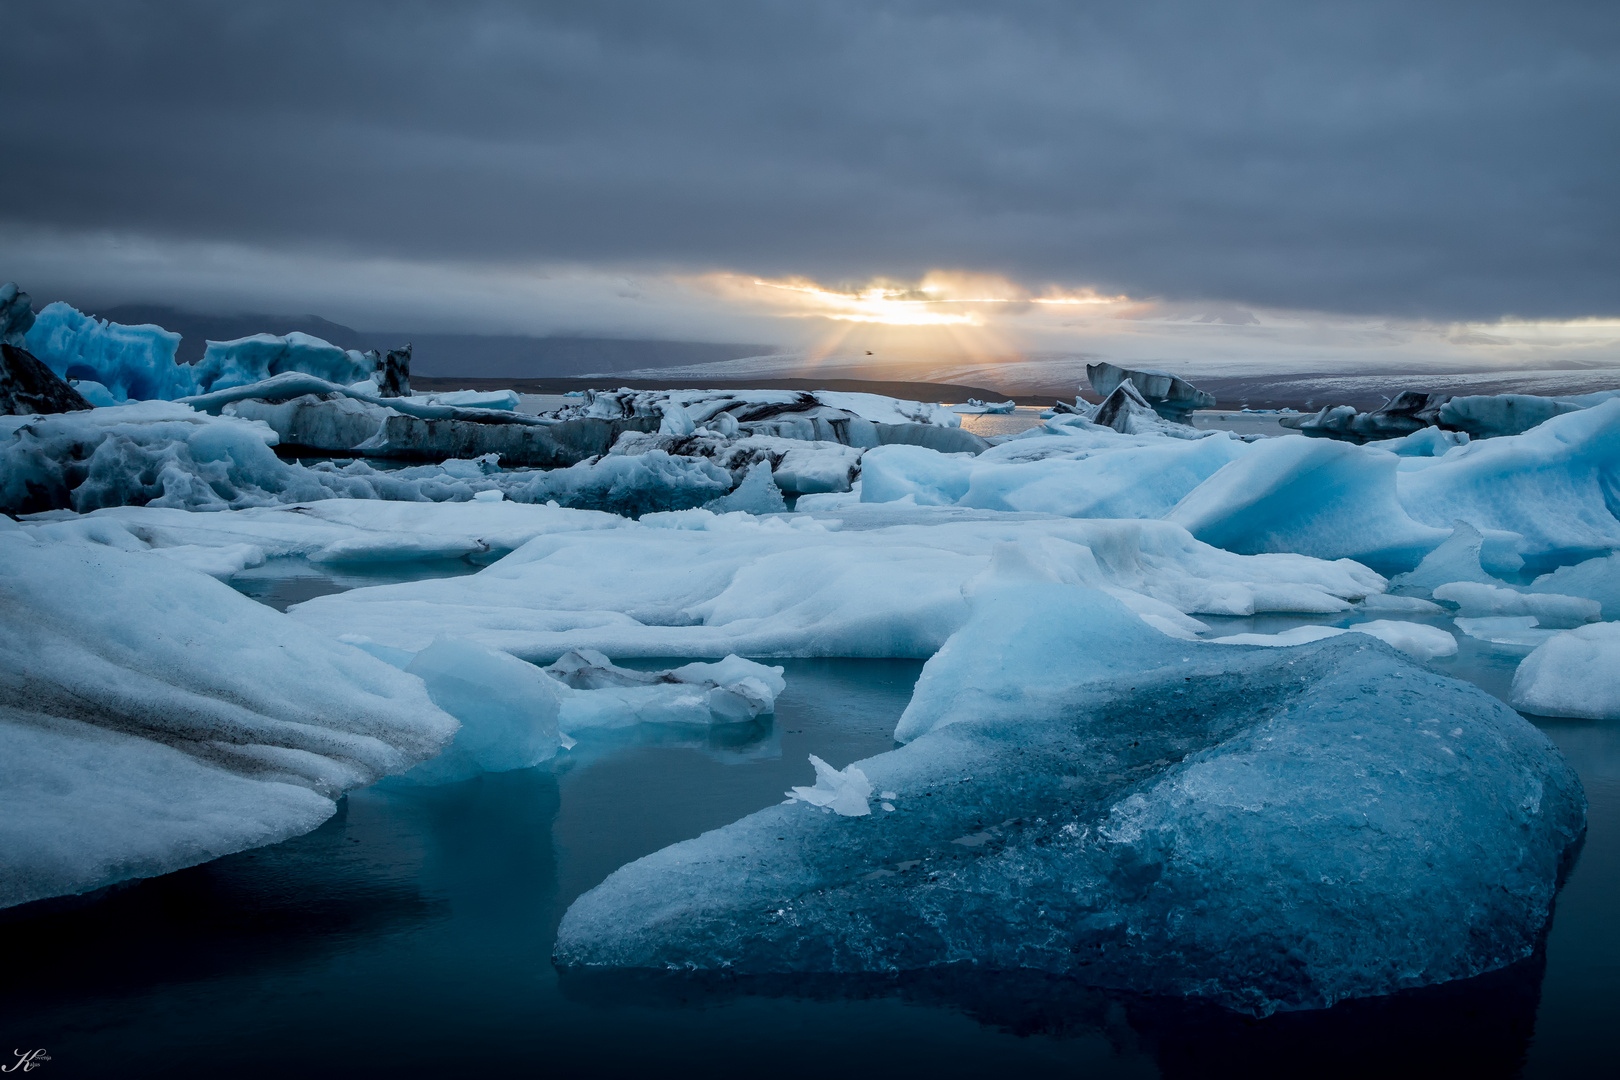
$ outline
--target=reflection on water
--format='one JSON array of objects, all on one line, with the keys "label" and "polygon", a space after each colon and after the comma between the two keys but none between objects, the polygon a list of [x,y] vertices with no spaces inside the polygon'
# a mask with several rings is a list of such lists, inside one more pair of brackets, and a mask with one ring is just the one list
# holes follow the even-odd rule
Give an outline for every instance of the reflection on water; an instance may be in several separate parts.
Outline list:
[{"label": "reflection on water", "polygon": [[[727,731],[658,728],[592,737],[546,766],[438,788],[374,788],[351,795],[328,824],[306,837],[114,890],[89,903],[35,906],[0,919],[0,948],[10,976],[0,983],[0,1047],[44,1046],[53,1076],[621,1074],[689,1068],[718,1076],[824,1076],[830,1071],[868,1075],[1363,1076],[1384,1073],[1485,1076],[1592,1074],[1610,1057],[1620,997],[1620,934],[1611,911],[1620,877],[1620,725],[1541,721],[1579,770],[1592,802],[1590,831],[1542,956],[1478,980],[1259,1021],[1205,1008],[1088,991],[1064,979],[945,970],[891,979],[723,979],[682,975],[558,974],[548,961],[558,922],[570,901],[625,862],[778,801],[788,786],[810,782],[809,752],[838,765],[885,750],[922,664],[912,661],[783,661],[789,682],[775,717]],[[1503,694],[1515,660],[1480,649],[1462,653],[1451,668]],[[1230,629],[1284,629],[1263,618]]]}]

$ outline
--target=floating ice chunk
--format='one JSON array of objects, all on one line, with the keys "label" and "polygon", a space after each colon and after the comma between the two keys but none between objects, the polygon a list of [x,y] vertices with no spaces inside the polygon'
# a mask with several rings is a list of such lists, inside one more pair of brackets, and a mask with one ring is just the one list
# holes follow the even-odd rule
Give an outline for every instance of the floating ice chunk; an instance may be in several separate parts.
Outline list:
[{"label": "floating ice chunk", "polygon": [[1211,639],[1214,643],[1277,647],[1297,645],[1350,633],[1361,633],[1378,638],[1402,652],[1419,660],[1455,655],[1459,649],[1455,637],[1441,628],[1418,623],[1394,620],[1375,620],[1342,628],[1319,626],[1300,626],[1274,634],[1244,633]]},{"label": "floating ice chunk", "polygon": [[740,511],[756,515],[786,512],[786,504],[782,493],[773,480],[771,466],[768,461],[760,461],[750,466],[742,482],[729,494],[705,504],[705,508],[716,513],[723,513]]},{"label": "floating ice chunk", "polygon": [[1599,602],[1602,609],[1602,617],[1607,620],[1620,619],[1620,554],[1613,554],[1562,567],[1538,578],[1526,589],[1532,592],[1547,592],[1588,598]]},{"label": "floating ice chunk", "polygon": [[[795,786],[787,793],[789,802],[800,801],[816,806],[830,809],[841,816],[851,817],[868,816],[871,812],[868,800],[873,795],[873,787],[860,769],[852,765],[841,771],[834,769],[819,757],[810,754],[809,759],[815,770],[816,782],[814,786]],[[885,809],[892,810],[893,806],[885,803]]]},{"label": "floating ice chunk", "polygon": [[1620,719],[1620,622],[1603,622],[1560,633],[1539,645],[1520,664],[1513,679],[1511,700],[1514,707],[1533,714],[1608,720]]},{"label": "floating ice chunk", "polygon": [[[920,717],[922,734],[900,749],[855,763],[866,783],[927,812],[875,814],[857,823],[783,804],[626,865],[577,900],[562,919],[554,960],[566,966],[778,972],[889,973],[953,964],[974,970],[1037,969],[1132,993],[1194,997],[1254,1013],[1307,1008],[1480,974],[1530,956],[1542,938],[1563,862],[1585,826],[1581,783],[1544,734],[1480,690],[1414,666],[1384,645],[1355,633],[1281,652],[1178,641],[1153,632],[1109,597],[1076,586],[1029,586],[999,599],[1010,610],[976,620],[928,667],[948,682],[952,663],[980,656],[975,702],[932,696],[947,715]],[[1044,601],[1034,626],[1054,632],[1044,643],[1019,609]]]},{"label": "floating ice chunk", "polygon": [[776,697],[786,688],[781,667],[769,667],[731,655],[716,663],[692,663],[668,671],[645,672],[617,667],[595,650],[577,650],[567,653],[545,671],[572,691],[564,694],[559,724],[565,732],[578,732],[590,728],[617,728],[643,723],[710,725],[748,722],[773,712]]},{"label": "floating ice chunk", "polygon": [[1350,625],[1347,632],[1367,634],[1383,641],[1415,659],[1424,660],[1455,655],[1458,651],[1458,644],[1454,636],[1441,628],[1425,624],[1398,620],[1375,620]]},{"label": "floating ice chunk", "polygon": [[[521,403],[516,391],[510,390],[488,391],[462,390],[456,391],[411,395],[416,399],[428,404],[507,411],[516,411]],[[374,391],[376,387],[368,381],[364,385],[366,389]]]},{"label": "floating ice chunk", "polygon": [[11,525],[0,532],[0,770],[0,907],[93,889],[129,878],[156,875],[308,831],[330,815],[341,792],[407,769],[437,752],[455,731],[457,721],[433,705],[420,682],[346,645],[324,637],[204,575],[153,553],[83,543],[36,540],[34,529]]},{"label": "floating ice chunk", "polygon": [[539,669],[507,654],[454,638],[441,638],[411,659],[405,671],[422,679],[433,703],[462,722],[453,742],[440,755],[411,769],[399,781],[420,784],[441,784],[468,779],[479,774],[527,768],[553,758],[559,747],[559,712],[565,690]]},{"label": "floating ice chunk", "polygon": [[1560,631],[1538,628],[1538,620],[1533,616],[1493,616],[1475,618],[1459,617],[1454,620],[1457,627],[1470,637],[1495,644],[1532,648],[1538,646],[1556,635]]},{"label": "floating ice chunk", "polygon": [[1468,618],[1532,615],[1537,619],[1540,626],[1556,629],[1573,627],[1600,620],[1602,606],[1595,600],[1549,593],[1525,593],[1507,588],[1472,582],[1453,582],[1433,589],[1434,599],[1457,604],[1459,614]]},{"label": "floating ice chunk", "polygon": [[1454,396],[1439,408],[1438,419],[1442,424],[1480,438],[1518,435],[1555,417],[1585,407],[1570,401],[1524,394]]},{"label": "floating ice chunk", "polygon": [[128,326],[86,316],[60,300],[40,310],[26,337],[27,349],[63,378],[91,380],[102,385],[116,401],[177,398],[196,391],[193,369],[175,362],[181,335],[150,324]]}]

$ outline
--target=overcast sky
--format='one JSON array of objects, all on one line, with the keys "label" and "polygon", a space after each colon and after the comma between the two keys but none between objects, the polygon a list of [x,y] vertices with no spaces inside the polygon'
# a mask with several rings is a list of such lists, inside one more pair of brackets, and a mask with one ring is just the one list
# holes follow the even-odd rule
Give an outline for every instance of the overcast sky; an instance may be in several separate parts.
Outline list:
[{"label": "overcast sky", "polygon": [[759,340],[760,313],[705,292],[699,319],[644,296],[713,274],[811,279],[826,285],[919,280],[931,269],[997,275],[1031,291],[1086,288],[1143,299],[1426,320],[1559,319],[1620,314],[1620,4],[1510,3],[895,3],[879,0],[713,3],[105,2],[7,0],[0,8],[4,156],[0,171],[0,275],[45,293],[264,309],[296,303],[333,318],[414,318],[420,327],[488,320],[492,327],[713,336],[733,322],[740,340]]}]

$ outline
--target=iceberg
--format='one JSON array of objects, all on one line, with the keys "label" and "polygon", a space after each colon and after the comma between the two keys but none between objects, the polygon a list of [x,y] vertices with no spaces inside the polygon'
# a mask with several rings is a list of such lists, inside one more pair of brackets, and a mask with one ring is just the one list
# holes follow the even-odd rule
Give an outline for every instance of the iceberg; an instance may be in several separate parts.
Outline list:
[{"label": "iceberg", "polygon": [[643,723],[709,726],[749,722],[774,711],[775,701],[786,687],[782,668],[767,666],[730,654],[716,663],[691,663],[671,670],[644,672],[617,667],[603,654],[587,649],[568,652],[544,671],[565,687],[559,722],[561,730],[572,736],[594,729],[621,728]]},{"label": "iceberg", "polygon": [[438,752],[456,731],[456,721],[431,703],[420,682],[357,650],[317,634],[203,574],[153,554],[46,538],[0,517],[0,747],[0,907],[95,889],[124,880],[156,875],[307,832],[330,816],[341,793],[411,767]]},{"label": "iceberg", "polygon": [[1325,558],[1352,558],[1384,571],[1409,568],[1444,541],[1448,532],[1414,519],[1398,495],[1396,466],[1403,459],[1381,450],[1338,442],[1287,436],[1248,445],[1245,453],[1190,492],[1165,516],[1203,541],[1241,553],[1297,551]]},{"label": "iceberg", "polygon": [[1531,592],[1547,592],[1584,597],[1600,603],[1602,619],[1613,621],[1620,618],[1620,552],[1561,567],[1534,580],[1526,589]]},{"label": "iceberg", "polygon": [[1558,633],[1539,645],[1520,663],[1513,678],[1511,696],[1513,706],[1522,711],[1540,715],[1607,720],[1620,720],[1620,622],[1601,622]]},{"label": "iceberg", "polygon": [[761,461],[750,466],[742,482],[729,494],[704,504],[705,508],[715,513],[742,512],[756,515],[786,512],[786,505],[782,491],[774,482],[770,462]]},{"label": "iceberg", "polygon": [[1013,543],[1046,567],[1049,578],[1116,588],[1162,603],[1179,614],[1252,614],[1258,611],[1337,612],[1384,588],[1384,579],[1353,561],[1327,562],[1293,554],[1237,555],[1198,542],[1171,523],[1056,519],[946,521],[852,529],[831,528],[806,516],[758,517],[693,510],[618,521],[614,527],[552,530],[471,577],[368,588],[317,598],[290,609],[293,617],[332,634],[355,632],[387,646],[417,651],[441,634],[454,634],[532,661],[550,662],[572,649],[591,648],[613,657],[848,656],[928,658],[968,615],[963,588],[988,569],[998,545]]},{"label": "iceberg", "polygon": [[421,679],[432,702],[462,723],[452,743],[439,755],[414,767],[393,782],[432,785],[461,781],[486,772],[501,772],[531,767],[554,757],[559,747],[559,716],[564,689],[540,670],[509,655],[446,636],[411,658],[404,671]]},{"label": "iceberg", "polygon": [[1614,514],[1614,492],[1620,491],[1620,399],[1611,399],[1582,410],[1557,416],[1522,434],[1475,441],[1434,458],[1402,458],[1407,467],[1398,475],[1399,501],[1412,518],[1427,525],[1450,528],[1458,519],[1469,522],[1490,538],[1492,531],[1519,534],[1518,553],[1542,561],[1567,561],[1620,548],[1620,522]]},{"label": "iceberg", "polygon": [[369,381],[377,368],[377,356],[340,348],[312,335],[295,332],[283,336],[260,334],[225,342],[208,341],[202,358],[195,367],[193,393],[206,393],[254,384],[284,373],[301,373],[344,386],[360,381]]},{"label": "iceberg", "polygon": [[[1454,522],[1452,535],[1425,556],[1414,569],[1391,579],[1390,593],[1421,598],[1432,594],[1435,588],[1455,582],[1470,582],[1493,586],[1500,586],[1503,582],[1489,573],[1483,565],[1487,541],[1483,534],[1466,521]],[[1504,544],[1493,544],[1493,568],[1509,574],[1521,568],[1524,560]],[[1517,539],[1516,534],[1509,534],[1510,542]]]},{"label": "iceberg", "polygon": [[1534,616],[1541,626],[1552,628],[1571,628],[1601,619],[1601,605],[1595,600],[1549,593],[1527,593],[1508,588],[1473,582],[1454,582],[1433,589],[1434,600],[1456,604],[1459,615],[1468,618]]},{"label": "iceberg", "polygon": [[1215,407],[1215,397],[1170,373],[1150,369],[1136,370],[1126,369],[1105,362],[1087,365],[1087,377],[1095,392],[1106,399],[1123,385],[1129,382],[1137,398],[1165,419],[1185,424],[1187,414],[1195,409]]},{"label": "iceberg", "polygon": [[567,967],[721,970],[739,976],[760,973],[890,973],[962,963],[981,971],[1037,969],[1116,991],[1193,998],[1261,1016],[1470,977],[1529,957],[1541,938],[1563,867],[1584,829],[1585,798],[1576,775],[1544,734],[1480,690],[1421,669],[1367,635],[1354,634],[1280,650],[1199,644],[1159,635],[1108,595],[1076,585],[998,586],[981,595],[972,619],[927,667],[904,719],[906,746],[851,765],[896,811],[845,817],[795,799],[625,865],[577,900],[563,917],[553,960]]},{"label": "iceberg", "polygon": [[180,335],[149,324],[129,326],[87,316],[60,300],[41,309],[26,336],[28,350],[64,379],[87,379],[103,385],[116,400],[174,399],[196,391],[193,369],[175,362]]}]

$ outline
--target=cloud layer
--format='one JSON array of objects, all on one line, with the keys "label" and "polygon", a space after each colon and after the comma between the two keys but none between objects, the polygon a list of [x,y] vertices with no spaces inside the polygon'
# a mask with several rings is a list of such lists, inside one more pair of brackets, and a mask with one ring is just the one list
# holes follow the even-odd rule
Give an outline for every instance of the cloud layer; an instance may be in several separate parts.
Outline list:
[{"label": "cloud layer", "polygon": [[1112,294],[1448,320],[1613,315],[1620,292],[1620,210],[1611,194],[1620,146],[1620,7],[1597,4],[1157,4],[821,2],[671,3],[148,3],[23,0],[7,5],[0,92],[9,103],[0,226],[242,246],[293,254],[502,268],[562,264],[602,273],[800,275],[835,284],[888,276],[916,281],[937,267],[997,274],[1036,290],[1053,283]]}]

